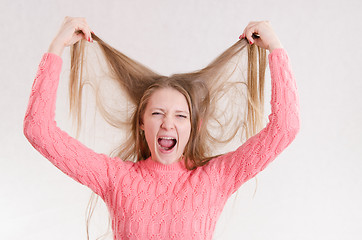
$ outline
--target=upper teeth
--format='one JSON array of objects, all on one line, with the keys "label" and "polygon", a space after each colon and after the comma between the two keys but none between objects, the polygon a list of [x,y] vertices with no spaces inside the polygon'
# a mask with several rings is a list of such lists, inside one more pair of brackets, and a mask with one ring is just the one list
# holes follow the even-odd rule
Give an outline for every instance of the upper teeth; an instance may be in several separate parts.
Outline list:
[{"label": "upper teeth", "polygon": [[165,139],[170,140],[175,139],[171,137],[160,137],[161,139]]}]

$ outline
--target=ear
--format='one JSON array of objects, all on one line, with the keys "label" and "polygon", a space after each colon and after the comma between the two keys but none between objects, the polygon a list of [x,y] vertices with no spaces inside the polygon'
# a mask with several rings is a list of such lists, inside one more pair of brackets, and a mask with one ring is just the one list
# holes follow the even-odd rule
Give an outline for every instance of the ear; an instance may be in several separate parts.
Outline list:
[{"label": "ear", "polygon": [[145,131],[144,130],[144,124],[142,123],[140,123],[140,126],[139,126],[141,130]]}]

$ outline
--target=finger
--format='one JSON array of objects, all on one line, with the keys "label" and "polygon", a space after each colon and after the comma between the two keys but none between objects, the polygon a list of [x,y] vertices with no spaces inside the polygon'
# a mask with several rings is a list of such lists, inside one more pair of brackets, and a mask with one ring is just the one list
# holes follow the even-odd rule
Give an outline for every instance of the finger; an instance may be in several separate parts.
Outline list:
[{"label": "finger", "polygon": [[255,26],[256,23],[257,25],[257,22],[252,21],[254,22],[249,22],[247,26],[244,29],[242,36],[242,38],[245,38],[251,45],[252,41],[250,30]]},{"label": "finger", "polygon": [[258,30],[258,23],[256,22],[252,22],[254,23],[249,24],[246,29],[245,34],[246,39],[248,40],[250,44],[252,44],[256,41],[254,40],[259,37]]},{"label": "finger", "polygon": [[91,36],[91,31],[88,25],[84,23],[78,23],[75,29],[75,31],[79,33],[81,32],[83,36],[84,39],[90,42],[93,42],[93,40]]},{"label": "finger", "polygon": [[78,34],[72,38],[71,43],[70,41],[70,45],[72,45],[84,38],[83,34],[81,33]]},{"label": "finger", "polygon": [[92,40],[90,27],[88,25],[85,18],[77,17],[66,17],[64,22],[66,22],[63,24],[69,24],[74,30],[74,32],[73,37],[76,34],[82,33],[83,38],[86,40],[91,42]]},{"label": "finger", "polygon": [[252,23],[253,25],[253,22],[249,22],[248,24],[244,29],[241,35],[240,34],[240,38],[245,38],[247,29],[249,28]]},{"label": "finger", "polygon": [[92,32],[85,18],[82,19],[85,25],[86,30],[87,28],[86,32],[87,40],[91,42],[93,42],[92,36]]}]

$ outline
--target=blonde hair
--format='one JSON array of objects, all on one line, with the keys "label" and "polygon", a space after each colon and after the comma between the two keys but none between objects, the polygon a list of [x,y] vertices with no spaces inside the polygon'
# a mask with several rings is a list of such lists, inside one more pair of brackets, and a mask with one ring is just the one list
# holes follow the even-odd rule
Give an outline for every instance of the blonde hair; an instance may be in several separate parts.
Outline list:
[{"label": "blonde hair", "polygon": [[[266,50],[250,44],[244,39],[239,40],[220,55],[206,67],[190,73],[181,73],[165,76],[159,74],[123,54],[106,43],[93,33],[92,38],[100,49],[108,70],[107,74],[127,97],[128,102],[131,106],[123,116],[117,116],[107,109],[106,105],[101,96],[96,95],[99,111],[105,120],[112,126],[127,131],[127,137],[112,154],[125,161],[141,161],[150,157],[150,151],[145,138],[140,128],[144,110],[151,95],[158,89],[168,87],[175,89],[185,96],[190,110],[191,134],[184,151],[185,166],[190,170],[206,164],[211,159],[220,153],[215,154],[214,144],[226,144],[233,140],[236,136],[240,136],[242,142],[257,133],[262,127],[263,108],[264,102],[264,81],[266,65]],[[87,82],[84,77],[86,63],[86,47],[88,43],[82,40],[71,47],[71,67],[69,87],[70,97],[70,110],[77,126],[77,134],[81,128],[82,96],[84,86]],[[88,223],[93,211],[89,211],[87,223],[87,234],[89,240],[88,229]],[[96,94],[98,86],[95,86]]]}]

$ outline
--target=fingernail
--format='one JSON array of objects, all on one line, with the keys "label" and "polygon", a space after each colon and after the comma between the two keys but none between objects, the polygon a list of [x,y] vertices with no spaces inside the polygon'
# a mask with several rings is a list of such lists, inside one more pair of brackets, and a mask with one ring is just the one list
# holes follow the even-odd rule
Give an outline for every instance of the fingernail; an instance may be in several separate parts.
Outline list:
[{"label": "fingernail", "polygon": [[240,40],[242,37],[242,35],[240,35],[239,38]]},{"label": "fingernail", "polygon": [[248,42],[252,45],[254,43],[251,41]]}]

